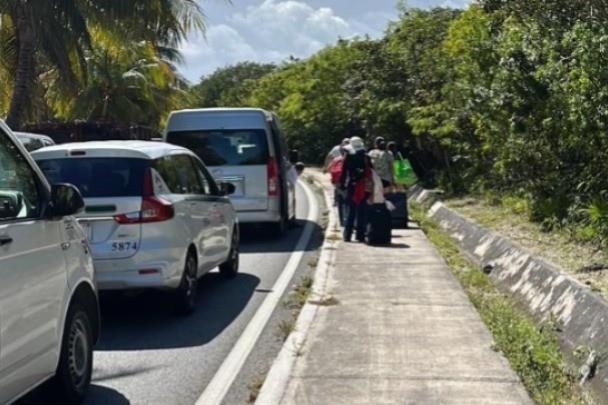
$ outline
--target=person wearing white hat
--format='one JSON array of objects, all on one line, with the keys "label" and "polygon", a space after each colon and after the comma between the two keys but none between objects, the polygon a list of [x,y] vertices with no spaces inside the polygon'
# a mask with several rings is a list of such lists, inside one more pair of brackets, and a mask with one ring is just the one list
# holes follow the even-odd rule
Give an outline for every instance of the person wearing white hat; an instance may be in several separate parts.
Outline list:
[{"label": "person wearing white hat", "polygon": [[350,242],[354,231],[356,231],[356,239],[361,242],[365,242],[365,234],[367,226],[367,200],[371,192],[370,183],[372,168],[370,160],[366,153],[365,144],[361,138],[357,137],[352,137],[348,148],[349,152],[344,161],[339,187],[346,192],[346,200],[348,207],[347,219],[344,228],[344,241]]}]

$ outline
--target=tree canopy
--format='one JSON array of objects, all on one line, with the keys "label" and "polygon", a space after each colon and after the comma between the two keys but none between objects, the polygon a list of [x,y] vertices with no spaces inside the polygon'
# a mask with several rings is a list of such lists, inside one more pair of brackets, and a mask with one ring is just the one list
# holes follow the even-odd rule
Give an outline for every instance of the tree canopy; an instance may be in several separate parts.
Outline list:
[{"label": "tree canopy", "polygon": [[[49,103],[45,93],[49,90],[55,95],[62,93],[64,101],[70,98],[82,97],[82,91],[91,93],[91,89],[85,89],[90,84],[96,86],[101,78],[95,75],[102,72],[98,67],[102,64],[108,65],[108,57],[116,55],[101,50],[132,48],[136,44],[145,44],[153,58],[175,60],[178,54],[175,49],[191,29],[203,29],[202,11],[195,0],[126,0],[122,1],[96,0],[67,1],[62,0],[3,0],[0,4],[0,75],[3,87],[0,97],[0,107],[7,112],[7,123],[17,129],[24,121],[41,119],[48,115],[54,115],[55,106]],[[137,111],[147,106],[140,105],[132,109],[136,114],[128,119],[141,119]],[[115,65],[128,63],[115,56],[111,63]],[[133,71],[128,68],[123,79],[133,78]],[[133,88],[127,85],[119,88],[128,92]]]},{"label": "tree canopy", "polygon": [[438,185],[453,193],[487,193],[516,196],[526,202],[531,217],[549,227],[573,224],[576,237],[604,240],[608,235],[608,107],[608,37],[605,1],[482,0],[465,10],[438,9],[420,10],[402,7],[400,19],[391,24],[381,39],[358,38],[340,41],[305,60],[288,61],[259,78],[251,78],[230,103],[273,109],[278,113],[292,145],[300,150],[308,162],[321,161],[325,153],[345,136],[360,135],[370,141],[379,135],[398,142],[428,185]]}]

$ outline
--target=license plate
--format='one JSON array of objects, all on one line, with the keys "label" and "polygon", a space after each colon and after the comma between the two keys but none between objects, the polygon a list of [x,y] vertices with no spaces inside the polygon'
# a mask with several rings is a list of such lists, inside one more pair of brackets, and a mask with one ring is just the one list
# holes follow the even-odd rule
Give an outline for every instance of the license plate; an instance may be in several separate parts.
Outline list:
[{"label": "license plate", "polygon": [[111,243],[111,246],[112,252],[119,252],[136,251],[138,247],[138,243],[135,241],[116,241]]}]

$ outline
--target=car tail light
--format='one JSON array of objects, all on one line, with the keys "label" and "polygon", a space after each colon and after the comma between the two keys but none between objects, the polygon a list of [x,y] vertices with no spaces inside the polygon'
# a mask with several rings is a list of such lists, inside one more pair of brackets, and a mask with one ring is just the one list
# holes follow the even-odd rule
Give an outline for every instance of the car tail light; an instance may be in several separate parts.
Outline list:
[{"label": "car tail light", "polygon": [[144,223],[165,221],[174,217],[174,209],[171,203],[159,197],[152,196],[150,197],[144,197],[142,202],[141,217],[141,222]]},{"label": "car tail light", "polygon": [[278,164],[274,158],[270,157],[268,161],[267,167],[268,189],[268,196],[277,196],[279,192]]},{"label": "car tail light", "polygon": [[151,169],[146,169],[144,176],[143,195],[141,209],[140,211],[126,214],[121,214],[114,216],[114,220],[121,224],[130,224],[145,223],[160,222],[168,220],[174,217],[175,212],[172,204],[164,199],[153,195],[153,184],[152,182]]}]

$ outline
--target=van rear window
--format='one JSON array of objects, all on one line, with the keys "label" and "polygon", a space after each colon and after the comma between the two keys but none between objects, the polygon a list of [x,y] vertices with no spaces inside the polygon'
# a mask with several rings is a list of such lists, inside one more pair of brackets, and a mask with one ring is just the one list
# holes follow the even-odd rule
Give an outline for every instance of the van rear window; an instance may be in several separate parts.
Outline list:
[{"label": "van rear window", "polygon": [[144,159],[126,158],[62,158],[36,161],[51,184],[60,183],[69,183],[75,185],[80,191],[84,198],[125,197],[134,197],[142,195],[145,168],[149,167],[150,162]]},{"label": "van rear window", "polygon": [[269,157],[267,135],[263,128],[253,130],[223,130],[191,131],[169,132],[167,138],[169,143],[181,146],[189,149],[199,156],[207,166],[223,166],[266,165]]}]

